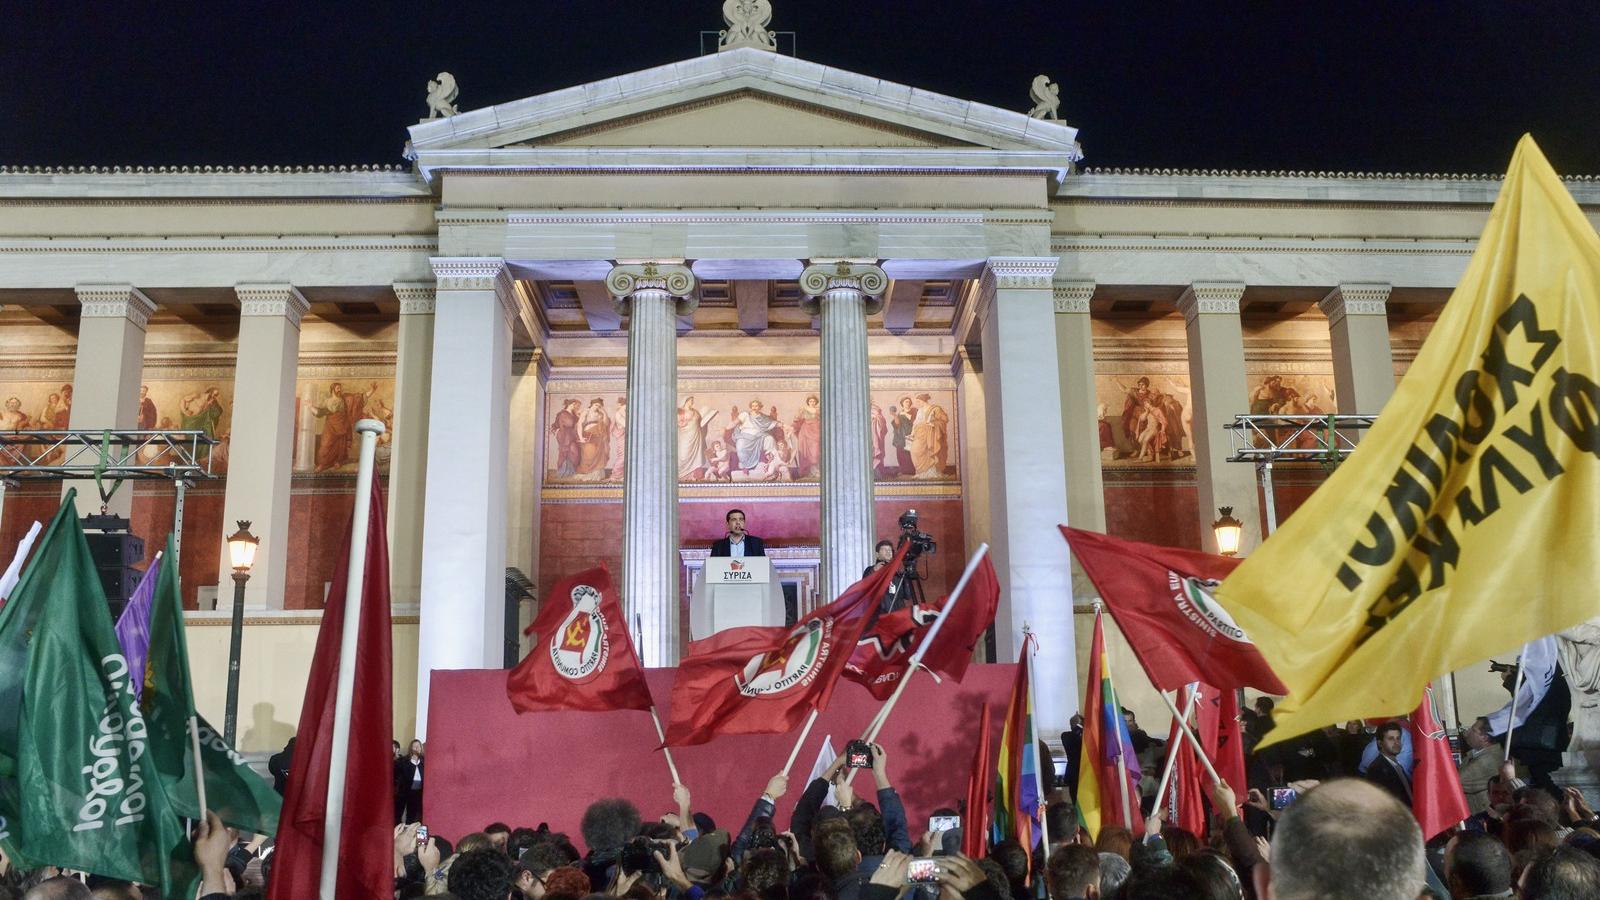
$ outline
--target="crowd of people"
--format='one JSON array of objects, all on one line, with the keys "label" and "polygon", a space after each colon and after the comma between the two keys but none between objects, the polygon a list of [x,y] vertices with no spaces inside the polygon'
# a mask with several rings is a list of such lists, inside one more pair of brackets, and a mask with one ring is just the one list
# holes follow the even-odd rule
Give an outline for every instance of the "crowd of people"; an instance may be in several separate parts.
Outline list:
[{"label": "crowd of people", "polygon": [[[844,756],[804,787],[786,823],[776,811],[790,789],[787,775],[773,775],[736,830],[723,828],[695,806],[688,786],[674,786],[675,809],[648,816],[626,798],[597,799],[583,814],[577,839],[547,826],[488,823],[481,831],[448,838],[411,819],[409,804],[399,801],[393,839],[394,896],[489,900],[884,900],[1091,900],[1095,898],[1233,900],[1472,898],[1505,897],[1557,900],[1600,897],[1600,820],[1580,795],[1518,781],[1514,763],[1504,760],[1487,780],[1483,809],[1462,827],[1426,841],[1409,807],[1374,766],[1399,766],[1401,747],[1392,728],[1347,730],[1345,742],[1321,735],[1350,756],[1307,764],[1354,767],[1293,783],[1299,799],[1276,810],[1259,787],[1285,776],[1295,745],[1250,754],[1250,781],[1243,799],[1225,782],[1210,787],[1208,835],[1194,834],[1165,822],[1165,812],[1146,796],[1143,833],[1108,824],[1092,842],[1076,816],[1071,779],[1045,785],[1044,822],[1049,854],[1014,841],[980,842],[987,850],[976,858],[962,855],[962,827],[915,831],[889,775],[885,748],[871,745],[871,787],[852,788]],[[214,817],[198,829],[193,848],[203,874],[202,899],[263,897],[271,877],[272,842],[228,830]],[[152,900],[154,890],[55,870],[13,871],[0,853],[0,900]],[[396,782],[420,782],[422,748],[415,744],[396,755]],[[1135,725],[1133,732],[1148,753],[1162,748]],[[1260,715],[1253,711],[1245,719],[1258,738]],[[961,816],[955,802],[934,817]],[[1361,757],[1371,752],[1366,774],[1359,773]]]}]

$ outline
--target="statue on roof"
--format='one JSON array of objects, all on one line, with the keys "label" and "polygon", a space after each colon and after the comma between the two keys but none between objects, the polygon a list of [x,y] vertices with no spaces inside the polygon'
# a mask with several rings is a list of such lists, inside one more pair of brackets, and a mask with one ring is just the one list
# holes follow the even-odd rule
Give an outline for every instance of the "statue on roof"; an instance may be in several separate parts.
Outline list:
[{"label": "statue on roof", "polygon": [[776,50],[775,34],[766,28],[772,17],[772,7],[769,0],[724,0],[722,10],[727,28],[719,33],[719,50],[747,47],[772,51]]},{"label": "statue on roof", "polygon": [[1028,113],[1030,117],[1053,120],[1059,120],[1060,90],[1059,84],[1050,81],[1048,75],[1040,74],[1033,79],[1030,90],[1034,105]]},{"label": "statue on roof", "polygon": [[428,119],[453,116],[459,112],[455,102],[459,95],[459,89],[453,76],[447,72],[440,72],[435,80],[429,80],[426,100],[429,111]]}]

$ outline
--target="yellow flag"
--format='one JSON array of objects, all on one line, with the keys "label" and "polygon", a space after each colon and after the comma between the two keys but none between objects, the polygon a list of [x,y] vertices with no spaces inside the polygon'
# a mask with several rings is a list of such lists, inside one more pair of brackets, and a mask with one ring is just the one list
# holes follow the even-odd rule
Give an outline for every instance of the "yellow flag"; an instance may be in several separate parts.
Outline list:
[{"label": "yellow flag", "polygon": [[1360,446],[1280,529],[1221,584],[1219,598],[1290,690],[1266,744],[1352,718],[1405,714],[1416,708],[1427,681],[1600,614],[1600,288],[1600,239],[1530,136],[1522,137],[1471,263],[1409,370]]}]

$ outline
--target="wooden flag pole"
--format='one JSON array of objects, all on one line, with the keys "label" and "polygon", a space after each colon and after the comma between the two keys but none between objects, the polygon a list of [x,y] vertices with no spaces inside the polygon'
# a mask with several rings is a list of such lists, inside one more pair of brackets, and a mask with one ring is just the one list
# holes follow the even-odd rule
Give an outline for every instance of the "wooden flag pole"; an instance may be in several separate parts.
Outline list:
[{"label": "wooden flag pole", "polygon": [[819,713],[819,709],[813,708],[804,725],[799,738],[795,744],[782,771],[783,776],[787,777]]},{"label": "wooden flag pole", "polygon": [[[1183,736],[1189,740],[1214,783],[1220,783],[1221,779],[1197,738],[1186,721],[1182,718],[1176,718]],[[1163,691],[1157,691],[1158,694],[1175,717],[1178,717],[1178,710],[1169,697]],[[1229,785],[1237,790],[1236,786]]]},{"label": "wooden flag pole", "polygon": [[332,735],[329,777],[325,806],[319,893],[322,900],[335,900],[345,798],[344,791],[347,772],[356,663],[367,552],[367,542],[377,436],[386,430],[380,421],[364,419],[355,424],[360,442],[344,601],[344,614]]},{"label": "wooden flag pole", "polygon": [[[1167,757],[1155,797],[1158,808],[1162,803],[1165,793],[1175,767],[1177,757],[1176,748],[1185,739],[1180,732],[1173,747],[1169,747]],[[1186,722],[1193,711],[1198,691],[1195,685],[1191,684],[1184,689],[1188,692],[1182,716]]]},{"label": "wooden flag pole", "polygon": [[1505,741],[1505,757],[1508,761],[1512,759],[1511,752],[1512,736],[1515,726],[1515,719],[1517,708],[1518,695],[1524,680],[1528,644],[1525,643],[1518,659],[1517,674],[1512,694]]},{"label": "wooden flag pole", "polygon": [[681,785],[682,782],[671,753],[670,748],[666,746],[664,731],[660,721],[656,707],[652,705],[649,710],[650,715],[662,744],[662,749],[672,777],[674,785]]}]

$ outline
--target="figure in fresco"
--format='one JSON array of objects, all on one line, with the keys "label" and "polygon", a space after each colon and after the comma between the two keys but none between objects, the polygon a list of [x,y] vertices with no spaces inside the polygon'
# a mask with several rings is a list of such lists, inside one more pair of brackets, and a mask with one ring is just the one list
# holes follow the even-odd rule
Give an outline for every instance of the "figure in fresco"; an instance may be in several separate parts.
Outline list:
[{"label": "figure in fresco", "polygon": [[917,479],[934,479],[942,477],[948,460],[948,414],[944,409],[933,402],[930,393],[920,393],[916,398],[920,403],[913,423],[910,447]]},{"label": "figure in fresco", "polygon": [[724,482],[731,481],[734,461],[732,450],[721,441],[715,441],[710,445],[708,464],[706,475],[707,480]]},{"label": "figure in fresco", "polygon": [[870,428],[872,452],[872,466],[875,478],[885,478],[884,463],[888,423],[879,404],[873,401],[870,405]]},{"label": "figure in fresco", "polygon": [[[60,393],[53,392],[48,395],[45,407],[36,420],[40,423],[54,423],[60,419],[63,408]],[[39,457],[39,462],[46,465],[55,465],[65,459],[65,448],[58,446]],[[38,450],[44,450],[45,444],[36,445]]]},{"label": "figure in fresco", "polygon": [[[1107,408],[1105,403],[1098,403],[1096,409],[1098,440],[1099,449],[1103,460],[1114,459],[1116,447],[1115,437],[1111,426],[1107,419]],[[1108,457],[1107,453],[1108,450],[1112,451]]]},{"label": "figure in fresco", "polygon": [[616,408],[611,417],[610,454],[607,464],[607,481],[621,483],[624,478],[624,456],[626,443],[627,413],[626,396],[618,396],[616,400]]},{"label": "figure in fresco", "polygon": [[377,383],[372,383],[367,392],[345,392],[342,383],[335,382],[330,387],[328,396],[323,403],[313,409],[313,415],[322,420],[322,429],[317,442],[315,472],[337,470],[350,462],[350,452],[354,442],[355,424],[364,417],[367,401],[377,392]]},{"label": "figure in fresco", "polygon": [[581,402],[574,398],[569,398],[563,401],[562,407],[555,415],[549,431],[555,436],[557,447],[555,471],[558,478],[570,478],[576,471],[579,460],[578,411]]},{"label": "figure in fresco", "polygon": [[158,420],[158,411],[155,403],[149,396],[149,385],[143,385],[140,389],[140,402],[137,426],[139,430],[154,430]]},{"label": "figure in fresco", "polygon": [[579,480],[601,480],[604,476],[604,468],[610,456],[610,418],[604,407],[602,398],[591,399],[589,406],[580,414],[579,429],[579,459],[575,475]]},{"label": "figure in fresco", "polygon": [[783,438],[777,438],[774,456],[774,477],[769,480],[786,481],[793,481],[804,476],[803,469],[798,456],[798,449]]},{"label": "figure in fresco", "polygon": [[889,423],[891,432],[891,444],[895,452],[895,474],[899,477],[913,477],[915,468],[909,445],[913,431],[915,419],[915,410],[912,398],[908,395],[900,398],[897,407],[892,410]]},{"label": "figure in fresco", "polygon": [[1277,407],[1286,399],[1281,376],[1269,375],[1263,381],[1251,394],[1249,410],[1251,414],[1260,415],[1278,413]]},{"label": "figure in fresco", "polygon": [[680,481],[695,481],[706,477],[708,468],[707,447],[707,432],[710,424],[717,414],[716,410],[703,410],[697,407],[693,396],[687,396],[678,410],[677,418],[678,436],[677,440],[678,476]]},{"label": "figure in fresco", "polygon": [[[170,456],[171,451],[163,445],[155,444],[150,444],[140,447],[137,453],[137,457],[140,463],[146,465],[156,465]],[[158,422],[152,424],[152,428],[163,431],[176,430],[176,427],[170,417],[163,416],[159,418]]]},{"label": "figure in fresco", "polygon": [[37,427],[58,430],[68,430],[70,426],[71,408],[73,400],[73,388],[71,384],[63,384],[60,389],[60,404],[52,420],[45,420],[37,423]]},{"label": "figure in fresco", "polygon": [[1184,411],[1183,403],[1173,393],[1159,393],[1161,411],[1166,424],[1165,448],[1169,459],[1176,459],[1189,455],[1190,451],[1185,446],[1185,434],[1183,417]]},{"label": "figure in fresco", "polygon": [[216,387],[209,387],[183,398],[180,403],[184,430],[200,430],[208,437],[217,438],[217,429],[225,413],[220,402],[220,389]]},{"label": "figure in fresco", "polygon": [[799,413],[792,423],[792,436],[791,443],[795,445],[795,453],[797,460],[797,475],[801,477],[820,477],[821,441],[820,402],[818,396],[813,394],[807,396]]},{"label": "figure in fresco", "polygon": [[22,411],[22,402],[20,398],[13,396],[6,399],[3,407],[0,411],[0,430],[31,430],[32,423],[30,417]]},{"label": "figure in fresco", "polygon": [[1137,447],[1140,443],[1138,437],[1141,425],[1141,411],[1147,404],[1150,394],[1150,378],[1140,377],[1133,388],[1127,391],[1121,419],[1121,426],[1125,437],[1129,443]]},{"label": "figure in fresco", "polygon": [[772,415],[768,415],[761,401],[751,400],[746,411],[740,412],[736,410],[737,416],[733,436],[737,457],[737,468],[748,472],[763,463],[765,455],[773,449],[775,442],[772,432],[780,427],[775,406],[772,410]]}]

